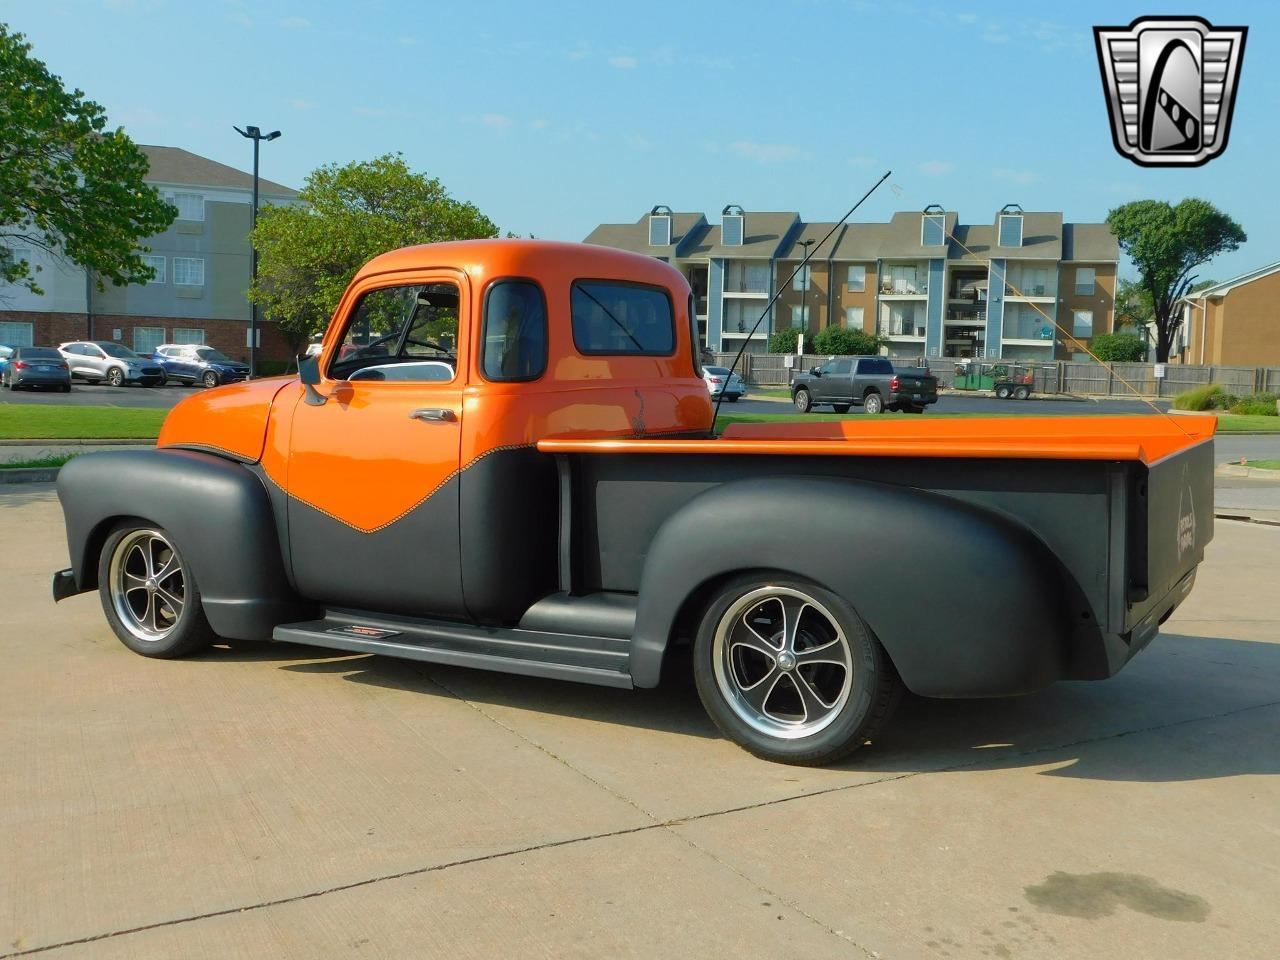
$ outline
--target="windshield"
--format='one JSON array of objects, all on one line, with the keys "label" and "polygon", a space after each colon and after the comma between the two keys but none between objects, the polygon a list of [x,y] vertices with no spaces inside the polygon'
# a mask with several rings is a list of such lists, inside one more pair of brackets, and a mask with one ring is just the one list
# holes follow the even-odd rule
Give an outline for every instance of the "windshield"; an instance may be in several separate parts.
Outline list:
[{"label": "windshield", "polygon": [[231,358],[213,348],[203,348],[196,351],[197,356],[202,360],[208,362],[231,362]]},{"label": "windshield", "polygon": [[97,346],[101,349],[109,356],[122,359],[141,359],[136,353],[120,344],[112,343],[98,343]]}]

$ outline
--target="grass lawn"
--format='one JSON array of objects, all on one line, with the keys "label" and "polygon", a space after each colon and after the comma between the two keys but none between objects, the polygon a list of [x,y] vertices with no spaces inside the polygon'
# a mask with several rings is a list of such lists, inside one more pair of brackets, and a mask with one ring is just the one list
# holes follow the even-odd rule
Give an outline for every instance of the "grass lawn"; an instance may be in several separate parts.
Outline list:
[{"label": "grass lawn", "polygon": [[70,454],[54,455],[36,458],[0,461],[0,469],[50,468],[60,467],[79,454]]},{"label": "grass lawn", "polygon": [[[723,408],[717,422],[729,423],[811,422],[817,420],[843,420],[866,415],[860,414],[811,413],[743,414],[724,412]],[[1218,433],[1280,433],[1280,417],[1237,415],[1228,415],[1218,417]],[[879,416],[883,418],[916,419],[931,419],[944,418],[955,419],[974,418],[1019,417],[1034,416],[1033,413],[928,412],[921,414],[907,414],[887,412]],[[1148,416],[1145,414],[1100,414],[1097,416]]]},{"label": "grass lawn", "polygon": [[1218,420],[1218,433],[1280,433],[1280,417],[1263,415],[1219,415]]},{"label": "grass lawn", "polygon": [[766,397],[789,399],[791,395],[789,389],[782,387],[774,388],[749,388],[749,398]]},{"label": "grass lawn", "polygon": [[0,407],[0,439],[153,439],[157,437],[160,427],[168,412],[164,410],[84,406],[49,406],[30,404],[5,404]]},{"label": "grass lawn", "polygon": [[1251,460],[1247,461],[1247,466],[1258,469],[1275,470],[1280,472],[1280,460],[1276,459],[1261,459],[1259,460]]}]

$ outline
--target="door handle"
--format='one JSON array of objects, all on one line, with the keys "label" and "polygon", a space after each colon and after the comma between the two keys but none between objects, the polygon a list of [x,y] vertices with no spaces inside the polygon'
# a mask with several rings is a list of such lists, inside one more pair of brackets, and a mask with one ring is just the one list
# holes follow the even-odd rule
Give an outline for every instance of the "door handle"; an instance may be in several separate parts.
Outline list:
[{"label": "door handle", "polygon": [[409,418],[423,421],[432,422],[456,422],[457,418],[455,414],[451,409],[445,408],[421,408],[413,411]]}]

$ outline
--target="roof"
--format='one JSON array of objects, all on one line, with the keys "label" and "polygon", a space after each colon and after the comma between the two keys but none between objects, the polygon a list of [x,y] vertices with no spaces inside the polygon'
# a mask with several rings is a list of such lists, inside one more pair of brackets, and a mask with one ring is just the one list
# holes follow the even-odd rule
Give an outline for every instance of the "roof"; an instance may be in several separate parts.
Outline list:
[{"label": "roof", "polygon": [[1117,238],[1105,223],[1093,224],[1076,224],[1068,223],[1063,225],[1063,254],[1062,259],[1080,261],[1115,262],[1119,261],[1119,247]]},{"label": "roof", "polygon": [[705,215],[697,212],[672,213],[672,241],[670,245],[650,246],[649,241],[649,212],[634,223],[612,224],[601,224],[585,239],[585,243],[600,245],[670,260],[684,255],[683,248],[707,230]]},{"label": "roof", "polygon": [[699,238],[695,246],[683,252],[682,257],[691,258],[771,259],[778,256],[783,243],[800,222],[798,212],[761,212],[745,211],[743,243],[739,245],[723,245],[720,225],[710,227],[704,236]]},{"label": "roof", "polygon": [[1280,271],[1280,261],[1278,261],[1239,276],[1188,294],[1184,299],[1202,299],[1210,297],[1221,297],[1237,287],[1242,286]]},{"label": "roof", "polygon": [[[149,161],[149,171],[145,179],[150,182],[157,182],[169,184],[252,190],[254,177],[250,174],[179,148],[153,145],[138,145]],[[259,176],[259,193],[293,198],[298,196],[298,191]]]},{"label": "roof", "polygon": [[783,245],[778,254],[778,258],[800,260],[805,256],[806,250],[802,243],[813,241],[808,248],[813,254],[813,260],[831,259],[841,240],[843,232],[847,227],[836,230],[829,241],[821,243],[838,224],[830,222],[804,223],[800,230],[793,232],[789,239]]}]

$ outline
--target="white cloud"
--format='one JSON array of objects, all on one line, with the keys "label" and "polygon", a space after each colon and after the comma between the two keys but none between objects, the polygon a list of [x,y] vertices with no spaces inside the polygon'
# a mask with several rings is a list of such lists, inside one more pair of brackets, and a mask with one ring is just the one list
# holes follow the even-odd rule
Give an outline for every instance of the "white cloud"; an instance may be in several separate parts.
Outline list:
[{"label": "white cloud", "polygon": [[306,18],[299,16],[292,16],[283,18],[279,22],[279,26],[285,29],[305,29],[311,27],[311,22]]},{"label": "white cloud", "polygon": [[566,54],[567,58],[572,61],[581,61],[587,59],[591,54],[591,49],[589,45],[584,42],[579,42],[579,44],[571,51]]},{"label": "white cloud", "polygon": [[313,101],[297,98],[287,100],[288,105],[294,109],[299,110],[308,110],[313,109],[316,105]]},{"label": "white cloud", "polygon": [[768,164],[791,161],[802,158],[803,152],[797,147],[790,144],[763,143],[752,141],[735,141],[730,146],[733,151],[743,157],[754,160],[762,164]]},{"label": "white cloud", "polygon": [[539,130],[544,130],[549,126],[549,122],[546,119],[538,118],[529,122],[530,129]]},{"label": "white cloud", "polygon": [[857,167],[868,167],[872,166],[877,162],[877,158],[869,155],[856,155],[849,158],[850,164]]},{"label": "white cloud", "polygon": [[1004,168],[994,168],[991,173],[994,179],[1013,183],[1024,186],[1032,184],[1041,180],[1041,176],[1033,171]]},{"label": "white cloud", "polygon": [[916,168],[920,173],[926,176],[940,176],[951,172],[956,168],[953,162],[938,159],[934,159],[918,164]]},{"label": "white cloud", "polygon": [[496,130],[504,131],[510,128],[512,121],[510,117],[499,114],[489,113],[481,116],[480,121],[482,124]]},{"label": "white cloud", "polygon": [[973,23],[977,22],[979,18],[977,14],[969,12],[963,12],[955,14],[957,21],[964,23]]},{"label": "white cloud", "polygon": [[416,37],[405,35],[397,37],[398,44],[405,46],[414,46],[418,42]]},{"label": "white cloud", "polygon": [[618,69],[634,69],[637,65],[637,61],[635,57],[629,56],[616,56],[609,58],[608,62],[612,66]]}]

